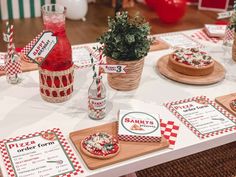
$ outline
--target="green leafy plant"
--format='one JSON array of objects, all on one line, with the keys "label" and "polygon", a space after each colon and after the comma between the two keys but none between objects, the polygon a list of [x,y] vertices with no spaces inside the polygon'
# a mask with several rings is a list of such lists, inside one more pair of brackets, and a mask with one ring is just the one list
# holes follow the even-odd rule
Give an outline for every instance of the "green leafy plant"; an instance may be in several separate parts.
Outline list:
[{"label": "green leafy plant", "polygon": [[151,40],[147,38],[150,33],[150,28],[149,23],[146,22],[144,18],[140,17],[138,14],[131,18],[128,17],[128,12],[118,12],[114,18],[108,17],[108,31],[103,34],[98,40],[103,46],[102,51],[104,55],[112,58],[116,60],[126,60],[124,61],[130,60],[130,61],[134,60],[138,60],[146,56],[149,51]]},{"label": "green leafy plant", "polygon": [[236,31],[236,0],[234,0],[234,7],[233,5],[234,9],[233,11],[234,11],[230,19],[230,27],[229,25],[230,29],[234,29],[235,33]]}]

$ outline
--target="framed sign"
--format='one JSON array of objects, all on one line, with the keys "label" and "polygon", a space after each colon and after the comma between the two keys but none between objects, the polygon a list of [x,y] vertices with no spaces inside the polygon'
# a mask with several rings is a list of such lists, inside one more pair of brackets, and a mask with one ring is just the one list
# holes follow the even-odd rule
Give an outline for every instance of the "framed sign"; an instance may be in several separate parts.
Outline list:
[{"label": "framed sign", "polygon": [[229,0],[199,0],[199,4],[198,8],[202,10],[208,10],[219,11],[223,11],[227,10],[229,4]]}]

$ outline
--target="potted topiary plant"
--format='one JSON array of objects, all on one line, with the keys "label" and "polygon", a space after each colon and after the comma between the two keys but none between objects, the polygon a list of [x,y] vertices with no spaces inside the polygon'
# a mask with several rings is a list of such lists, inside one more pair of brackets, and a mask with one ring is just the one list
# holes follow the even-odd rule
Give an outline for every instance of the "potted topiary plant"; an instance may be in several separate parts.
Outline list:
[{"label": "potted topiary plant", "polygon": [[149,50],[151,41],[148,37],[150,33],[150,28],[149,23],[146,22],[144,18],[140,17],[138,14],[131,18],[128,17],[128,12],[118,12],[114,18],[108,17],[108,31],[103,34],[98,40],[103,46],[102,53],[106,56],[107,64],[116,65],[126,65],[125,72],[126,70],[126,74],[113,73],[108,74],[108,82],[111,87],[117,90],[123,91],[127,91],[135,89],[138,87],[141,78],[144,62],[144,58],[147,54]]},{"label": "potted topiary plant", "polygon": [[230,29],[233,29],[234,33],[234,37],[232,49],[232,58],[235,62],[236,60],[236,34],[235,36],[236,28],[236,3],[234,6],[234,11],[231,17],[230,22]]}]

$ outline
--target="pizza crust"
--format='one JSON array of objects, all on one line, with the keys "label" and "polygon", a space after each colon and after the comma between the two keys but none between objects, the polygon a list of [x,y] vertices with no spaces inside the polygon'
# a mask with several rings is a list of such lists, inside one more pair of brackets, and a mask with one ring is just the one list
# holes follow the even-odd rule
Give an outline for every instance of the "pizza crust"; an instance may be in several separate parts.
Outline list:
[{"label": "pizza crust", "polygon": [[184,64],[185,63],[181,63],[175,60],[175,57],[174,59],[173,54],[171,54],[169,58],[168,65],[170,68],[177,72],[185,75],[194,76],[202,76],[207,75],[213,72],[214,68],[214,63],[215,65],[214,61],[208,65],[206,66],[197,68],[193,66]]},{"label": "pizza crust", "polygon": [[83,141],[82,139],[80,146],[82,152],[86,155],[90,157],[99,159],[103,159],[103,160],[111,158],[117,155],[120,151],[120,145],[118,144],[117,143],[118,147],[119,147],[117,152],[112,154],[107,154],[109,155],[103,156],[95,155],[86,150],[83,146]]}]

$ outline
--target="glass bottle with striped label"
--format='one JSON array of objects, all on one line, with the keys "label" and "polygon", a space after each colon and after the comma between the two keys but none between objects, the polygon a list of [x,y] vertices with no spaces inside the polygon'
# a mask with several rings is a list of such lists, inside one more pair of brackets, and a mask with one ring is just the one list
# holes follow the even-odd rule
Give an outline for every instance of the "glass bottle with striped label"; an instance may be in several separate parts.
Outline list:
[{"label": "glass bottle with striped label", "polygon": [[104,118],[106,114],[106,108],[107,98],[105,85],[103,84],[101,76],[99,76],[93,78],[93,81],[89,88],[88,93],[88,116],[92,119],[96,120],[100,120]]}]

